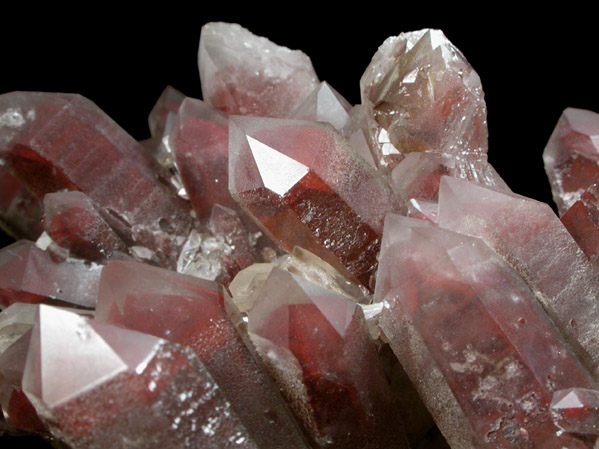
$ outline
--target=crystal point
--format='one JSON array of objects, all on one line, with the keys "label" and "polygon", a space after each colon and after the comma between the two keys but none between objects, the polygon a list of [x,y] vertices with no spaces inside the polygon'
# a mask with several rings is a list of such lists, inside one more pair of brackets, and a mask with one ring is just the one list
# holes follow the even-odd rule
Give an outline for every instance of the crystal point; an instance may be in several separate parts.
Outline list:
[{"label": "crystal point", "polygon": [[279,46],[265,38],[257,36],[237,24],[219,23],[210,23],[202,26],[198,59],[203,97],[206,102],[214,107],[230,114],[278,117],[289,117],[315,88],[319,82],[310,60],[303,52]]},{"label": "crystal point", "polygon": [[572,388],[568,389],[555,391],[551,405],[551,412],[555,423],[566,432],[582,434],[599,435],[599,391],[580,388]]}]

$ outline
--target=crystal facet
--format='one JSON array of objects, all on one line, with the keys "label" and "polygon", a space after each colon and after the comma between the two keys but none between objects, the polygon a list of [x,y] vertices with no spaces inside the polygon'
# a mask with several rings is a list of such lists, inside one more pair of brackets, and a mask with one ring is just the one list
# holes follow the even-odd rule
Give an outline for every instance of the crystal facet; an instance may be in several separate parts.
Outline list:
[{"label": "crystal facet", "polygon": [[390,215],[386,219],[384,242],[377,283],[377,295],[385,301],[381,318],[381,327],[442,431],[452,447],[496,448],[501,447],[537,447],[545,449],[561,449],[565,447],[594,447],[567,435],[560,436],[549,415],[549,405],[556,390],[573,387],[593,388],[594,382],[572,353],[538,303],[526,283],[493,251],[480,240],[454,233],[423,221]]},{"label": "crystal facet", "polygon": [[303,52],[279,46],[265,38],[257,36],[237,24],[219,23],[210,23],[203,26],[201,32],[198,59],[203,98],[206,102],[214,107],[230,114],[278,117],[289,117],[315,88],[319,82],[310,60]]},{"label": "crystal facet", "polygon": [[284,250],[291,251],[294,246],[300,246],[317,255],[345,275],[371,289],[372,276],[376,269],[376,258],[379,248],[384,214],[400,210],[399,204],[390,189],[365,161],[357,156],[343,139],[328,125],[310,122],[248,117],[233,117],[230,123],[229,187],[234,198],[250,213]]},{"label": "crystal facet", "polygon": [[551,411],[555,424],[567,432],[582,434],[599,435],[599,391],[581,388],[572,388],[568,389],[555,391],[551,405]]},{"label": "crystal facet", "polygon": [[563,224],[585,254],[596,265],[599,261],[599,184],[593,183],[567,211],[562,215],[561,220]]},{"label": "crystal facet", "polygon": [[562,114],[544,150],[543,157],[546,172],[550,182],[554,200],[557,205],[560,216],[564,214],[580,197],[583,192],[592,184],[599,181],[599,114],[586,110],[567,108]]}]

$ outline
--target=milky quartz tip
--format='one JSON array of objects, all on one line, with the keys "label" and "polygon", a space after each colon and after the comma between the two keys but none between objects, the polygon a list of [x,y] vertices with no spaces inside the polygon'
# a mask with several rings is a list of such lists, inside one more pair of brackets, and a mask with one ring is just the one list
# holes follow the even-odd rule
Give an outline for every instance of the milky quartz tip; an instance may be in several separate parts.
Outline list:
[{"label": "milky quartz tip", "polygon": [[239,25],[219,22],[204,25],[201,32],[198,59],[203,98],[209,104],[229,114],[277,117],[289,117],[316,87],[319,81],[309,58],[303,52],[279,46],[265,38],[257,36]]}]

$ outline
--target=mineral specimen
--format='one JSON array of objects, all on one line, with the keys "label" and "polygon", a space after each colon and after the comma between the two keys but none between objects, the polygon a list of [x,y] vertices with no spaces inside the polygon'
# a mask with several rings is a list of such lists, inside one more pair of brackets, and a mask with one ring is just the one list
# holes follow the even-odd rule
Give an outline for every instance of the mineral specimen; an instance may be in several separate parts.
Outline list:
[{"label": "mineral specimen", "polygon": [[64,189],[82,191],[98,205],[104,218],[128,245],[139,247],[136,256],[173,268],[181,246],[190,229],[189,207],[175,196],[157,177],[157,172],[139,144],[90,101],[78,95],[16,92],[0,95],[0,116],[10,114],[12,120],[0,120],[0,159],[17,179],[41,200],[45,194]]},{"label": "mineral specimen", "polygon": [[557,205],[559,214],[562,215],[579,199],[581,194],[592,184],[599,180],[599,114],[586,110],[567,108],[562,114],[544,150],[543,157],[546,172],[551,184],[554,200]]},{"label": "mineral specimen", "polygon": [[439,223],[442,227],[481,238],[499,254],[523,277],[578,357],[595,379],[599,379],[599,301],[599,274],[547,204],[514,194],[494,191],[468,182],[448,177],[442,177],[439,193]]},{"label": "mineral specimen", "polygon": [[405,154],[416,151],[437,151],[455,154],[466,153],[485,154],[488,146],[487,137],[486,110],[480,78],[457,48],[438,30],[425,29],[388,38],[381,46],[360,80],[362,102],[371,112],[370,138],[379,166],[393,168]]},{"label": "mineral specimen", "polygon": [[265,38],[257,36],[237,24],[219,23],[210,23],[203,26],[201,32],[198,59],[203,98],[209,104],[229,114],[264,116],[285,118],[290,116],[316,87],[319,82],[310,60],[303,52],[279,46]]},{"label": "mineral specimen", "polygon": [[555,391],[551,405],[551,413],[556,424],[565,431],[572,433],[596,435],[599,435],[599,391],[580,388],[572,388],[568,389]]},{"label": "mineral specimen", "polygon": [[451,446],[483,448],[532,447],[551,449],[594,447],[594,444],[567,434],[561,436],[548,413],[554,391],[570,387],[593,388],[594,382],[572,353],[539,305],[533,294],[517,273],[480,240],[448,231],[426,222],[389,214],[386,221],[383,245],[377,283],[377,298],[385,301],[380,326]]},{"label": "mineral specimen", "polygon": [[256,347],[315,446],[321,448],[408,448],[397,409],[392,400],[375,347],[369,336],[361,310],[354,302],[277,268],[273,268],[261,289],[251,309],[247,311],[249,333]]},{"label": "mineral specimen", "polygon": [[49,306],[40,306],[38,318],[32,334],[23,380],[24,391],[53,433],[72,447],[81,448],[127,448],[134,444],[146,448],[184,447],[193,448],[258,448],[230,408],[211,376],[191,351],[152,336],[85,319],[75,314],[58,310]]},{"label": "mineral specimen", "polygon": [[156,336],[191,348],[202,362],[234,412],[253,440],[260,448],[306,448],[303,438],[272,381],[243,342],[226,313],[222,287],[215,283],[134,262],[115,261],[108,264],[103,271],[99,289],[96,319]]},{"label": "mineral specimen", "polygon": [[313,122],[236,116],[230,121],[229,186],[233,196],[261,225],[265,231],[286,251],[291,251],[294,246],[299,246],[314,253],[352,280],[356,280],[371,290],[385,213],[400,211],[399,205],[389,188],[367,163],[353,152],[345,140],[328,125]]}]

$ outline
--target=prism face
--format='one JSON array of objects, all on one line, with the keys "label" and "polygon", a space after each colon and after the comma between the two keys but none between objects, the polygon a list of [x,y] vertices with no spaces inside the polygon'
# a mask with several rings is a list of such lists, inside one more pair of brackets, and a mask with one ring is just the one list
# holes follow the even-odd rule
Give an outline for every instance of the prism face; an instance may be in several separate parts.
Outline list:
[{"label": "prism face", "polygon": [[[456,154],[464,152],[479,154],[486,153],[488,146],[487,138],[486,107],[479,77],[458,49],[438,30],[426,29],[389,38],[382,45],[360,81],[362,102],[370,108],[377,125],[387,131],[391,143],[400,154],[406,154],[415,151],[438,151]],[[384,152],[378,147],[379,158],[384,158]]]},{"label": "prism face", "polygon": [[[18,134],[11,128],[0,149],[1,157],[12,174],[41,200],[45,194],[61,190],[80,190],[90,197],[99,207],[104,217],[128,244],[147,247],[154,262],[170,266],[176,258],[183,238],[189,233],[190,220],[188,207],[165,186],[156,179],[155,168],[137,143],[89,100],[76,95],[24,93],[14,93],[2,95],[0,112],[7,110],[5,104],[26,104],[31,108],[27,114],[37,118],[32,123],[20,128]],[[2,135],[8,131],[3,127]]]},{"label": "prism face", "polygon": [[363,318],[355,303],[274,267],[248,314],[248,327],[250,335],[290,404],[316,447],[354,448],[371,447],[407,447],[398,412],[390,399],[390,394],[373,344],[369,337]]},{"label": "prism face", "polygon": [[567,108],[562,114],[544,150],[543,157],[546,172],[551,184],[554,200],[557,205],[560,216],[564,214],[580,197],[583,192],[592,184],[599,180],[599,114],[586,110]]},{"label": "prism face", "polygon": [[[400,217],[389,216],[385,227],[386,239],[390,247],[387,257],[381,259],[381,268],[389,276],[380,327],[391,340],[391,346],[412,379],[451,446],[459,447],[459,440],[471,441],[474,447],[538,447],[560,449],[568,444],[585,448],[575,437],[558,437],[558,429],[552,423],[548,409],[554,391],[565,385],[595,385],[568,348],[541,309],[527,286],[515,272],[481,241],[447,231],[421,221]],[[419,343],[414,344],[398,337],[408,330]]]},{"label": "prism face", "polygon": [[210,105],[229,114],[277,117],[289,117],[317,86],[318,80],[310,60],[303,52],[279,46],[264,38],[255,35],[237,24],[219,23],[210,23],[203,26],[200,38],[198,60],[203,98]]},{"label": "prism face", "polygon": [[125,244],[105,221],[98,212],[91,201],[84,193],[76,191],[49,193],[44,198],[44,227],[49,236],[60,246],[69,250],[70,254],[88,260],[101,262],[111,257],[114,252],[126,252],[127,248]]},{"label": "prism face", "polygon": [[213,205],[217,204],[234,209],[238,207],[228,191],[228,122],[225,115],[199,100],[188,98],[183,101],[178,114],[177,120],[169,139],[182,180],[196,215],[201,218],[206,217],[210,212]]},{"label": "prism face", "polygon": [[599,435],[599,391],[580,388],[572,388],[568,389],[555,391],[551,405],[551,411],[555,424],[566,432],[590,435]]},{"label": "prism face", "polygon": [[565,212],[561,218],[562,223],[591,262],[596,263],[599,259],[599,184],[593,183],[569,209]]},{"label": "prism face", "polygon": [[44,302],[68,303],[87,308],[95,308],[96,298],[101,269],[100,265],[88,264],[83,261],[73,260],[55,262],[49,252],[38,249],[32,242],[20,241],[0,250],[0,307],[4,308],[15,302],[35,303]]},{"label": "prism face", "polygon": [[[230,179],[230,192],[239,202],[286,251],[290,252],[294,246],[299,246],[312,252],[352,279],[371,289],[371,278],[376,269],[376,255],[379,249],[383,216],[389,211],[399,210],[399,206],[389,189],[364,161],[354,154],[330,128],[323,125],[306,122],[235,117],[231,123],[230,172],[236,176]],[[363,193],[359,196],[354,194],[358,189]],[[278,169],[287,166],[287,171]]]},{"label": "prism face", "polygon": [[230,406],[256,443],[263,447],[277,447],[306,448],[303,439],[280,396],[268,376],[257,363],[226,314],[221,287],[214,283],[137,263],[136,262],[110,262],[104,270],[100,286],[97,319],[156,336],[189,347],[205,365],[224,396],[230,402]]},{"label": "prism face", "polygon": [[152,137],[162,137],[167,129],[167,124],[169,115],[176,115],[181,103],[185,100],[185,95],[176,89],[169,85],[164,90],[161,94],[158,100],[152,109],[148,117],[148,124],[150,131]]},{"label": "prism face", "polygon": [[493,191],[454,178],[444,177],[441,181],[439,197],[439,225],[447,229],[481,238],[517,271],[532,289],[537,298],[585,367],[595,379],[599,379],[599,342],[596,338],[599,320],[599,305],[596,300],[599,293],[599,279],[596,271],[548,205],[521,196]]}]

